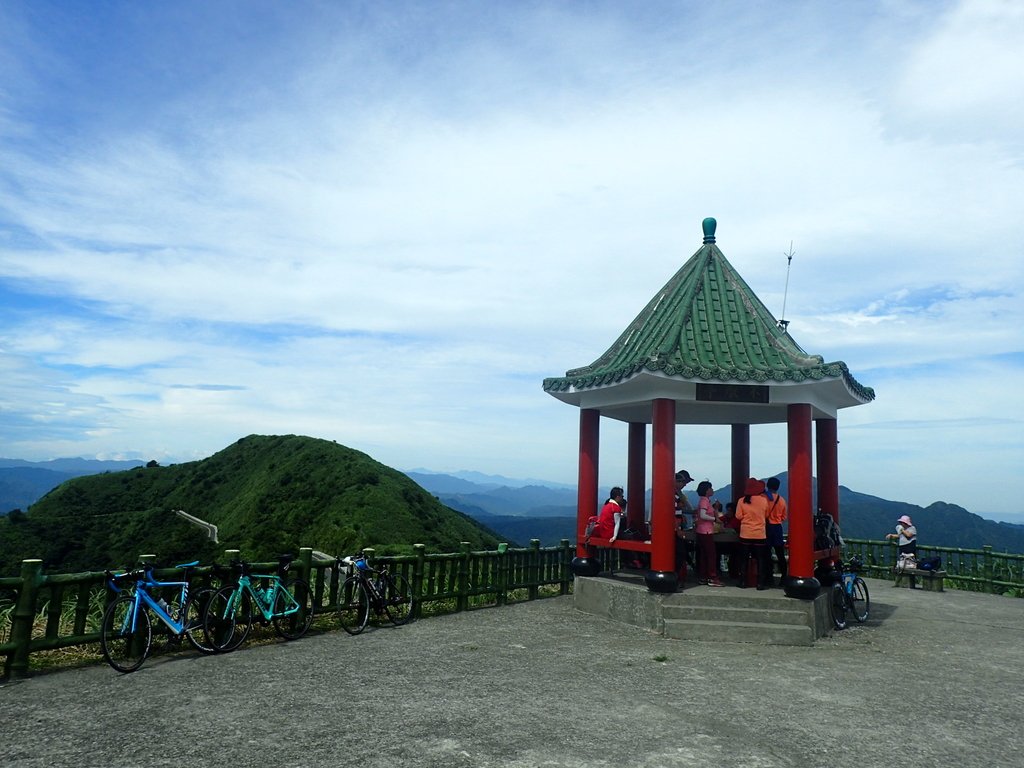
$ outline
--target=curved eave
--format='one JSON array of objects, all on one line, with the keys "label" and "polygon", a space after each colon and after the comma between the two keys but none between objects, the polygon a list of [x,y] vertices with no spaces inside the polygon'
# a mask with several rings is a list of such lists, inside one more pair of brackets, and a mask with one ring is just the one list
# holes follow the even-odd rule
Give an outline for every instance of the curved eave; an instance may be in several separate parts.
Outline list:
[{"label": "curved eave", "polygon": [[[741,375],[715,376],[716,371],[702,370],[698,375],[670,374],[662,370],[642,369],[632,374],[553,378],[544,380],[544,390],[561,401],[582,408],[598,410],[604,416],[631,423],[651,423],[651,403],[656,399],[676,400],[676,424],[784,423],[788,419],[788,405],[802,403],[811,404],[814,418],[835,418],[839,409],[865,404],[874,399],[874,391],[857,383],[842,362],[822,365],[795,375],[780,376],[780,372],[745,372]],[[767,402],[734,402],[697,400],[697,384],[720,384],[767,388]]]}]

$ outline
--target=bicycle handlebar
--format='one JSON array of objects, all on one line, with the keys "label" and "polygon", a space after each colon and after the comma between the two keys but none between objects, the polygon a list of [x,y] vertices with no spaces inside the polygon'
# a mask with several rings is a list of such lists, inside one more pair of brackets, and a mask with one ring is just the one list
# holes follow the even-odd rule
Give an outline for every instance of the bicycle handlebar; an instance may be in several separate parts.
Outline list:
[{"label": "bicycle handlebar", "polygon": [[140,581],[153,582],[152,575],[153,566],[147,565],[142,568],[130,571],[119,573],[115,573],[109,570],[105,570],[104,573],[109,587],[116,592],[121,592],[120,585],[133,581],[138,582]]}]

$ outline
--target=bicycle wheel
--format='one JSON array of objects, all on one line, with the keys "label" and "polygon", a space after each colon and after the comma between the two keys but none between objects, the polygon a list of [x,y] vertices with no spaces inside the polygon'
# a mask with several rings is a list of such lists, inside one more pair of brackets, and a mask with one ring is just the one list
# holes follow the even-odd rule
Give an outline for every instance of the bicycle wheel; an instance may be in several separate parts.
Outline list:
[{"label": "bicycle wheel", "polygon": [[367,624],[369,616],[369,597],[365,587],[359,577],[352,576],[346,579],[339,592],[338,617],[343,629],[350,634],[355,635],[363,631]]},{"label": "bicycle wheel", "polygon": [[[281,585],[276,594],[274,610],[275,615],[272,620],[275,631],[282,637],[288,640],[294,640],[304,635],[312,621],[313,616],[312,595],[307,583],[299,579],[294,579]],[[287,611],[294,611],[286,615],[281,615]]]},{"label": "bicycle wheel", "polygon": [[215,592],[213,588],[206,587],[195,590],[189,597],[182,615],[184,627],[183,633],[190,644],[201,653],[210,654],[216,652],[216,648],[209,642],[204,627],[204,617],[205,611]]},{"label": "bicycle wheel", "polygon": [[851,610],[857,622],[862,623],[867,620],[869,613],[869,607],[870,601],[868,589],[865,581],[860,577],[856,577],[852,585],[851,604]]},{"label": "bicycle wheel", "polygon": [[412,614],[412,591],[406,578],[400,574],[393,574],[389,573],[384,581],[382,598],[385,612],[393,625],[399,626],[408,622]]},{"label": "bicycle wheel", "polygon": [[[143,664],[150,651],[152,639],[152,631],[150,619],[146,610],[141,607],[136,616],[134,597],[122,595],[108,606],[104,615],[100,637],[102,654],[109,665],[119,672],[128,673],[135,671]],[[135,627],[132,631],[133,616]]]},{"label": "bicycle wheel", "polygon": [[846,607],[846,593],[841,582],[833,584],[830,598],[830,608],[831,616],[834,626],[840,630],[847,628]]},{"label": "bicycle wheel", "polygon": [[229,652],[235,650],[248,636],[252,620],[252,608],[250,595],[236,585],[229,585],[214,592],[204,613],[203,624],[207,642],[218,652]]}]

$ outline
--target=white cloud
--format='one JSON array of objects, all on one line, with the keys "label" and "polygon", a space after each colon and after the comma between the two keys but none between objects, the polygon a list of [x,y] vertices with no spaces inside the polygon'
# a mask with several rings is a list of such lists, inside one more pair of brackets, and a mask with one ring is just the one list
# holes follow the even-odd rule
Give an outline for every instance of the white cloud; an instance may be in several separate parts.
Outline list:
[{"label": "white cloud", "polygon": [[[193,58],[170,57],[186,28],[176,9],[149,10],[129,20],[113,11],[98,36],[120,33],[127,44],[97,69],[95,49],[58,46],[59,23],[37,28],[13,11],[20,33],[3,54],[36,88],[0,80],[13,96],[0,123],[0,289],[10,297],[0,332],[0,358],[16,375],[0,385],[5,422],[49,419],[50,429],[5,433],[6,452],[44,458],[69,452],[195,458],[253,432],[294,432],[337,439],[394,465],[470,469],[574,480],[577,413],[543,394],[540,380],[595,360],[699,245],[702,217],[719,218],[718,245],[771,310],[780,314],[790,240],[796,249],[786,301],[791,333],[808,351],[848,362],[858,380],[879,390],[876,403],[843,414],[842,480],[859,490],[925,504],[933,499],[936,434],[988,457],[984,434],[1019,463],[1019,445],[1006,436],[1020,416],[1005,384],[1020,379],[1022,172],[1018,106],[993,94],[1019,92],[1020,64],[1003,56],[1020,37],[1020,11],[1008,4],[898,4],[823,10],[813,3],[794,6],[786,16],[742,3],[696,7],[654,4],[626,13],[613,6],[583,14],[557,4],[496,10],[485,24],[473,11],[442,19],[410,5],[353,19],[328,7],[311,16],[239,21],[250,34],[221,43],[213,25],[189,40]],[[692,464],[724,485],[728,439],[713,431]],[[755,450],[766,474],[784,465],[784,434],[766,427]],[[876,434],[915,471],[874,474]],[[615,423],[607,427],[602,478],[625,460]],[[994,70],[997,88],[970,89],[969,81]],[[975,497],[953,489],[946,498],[970,506]]]}]

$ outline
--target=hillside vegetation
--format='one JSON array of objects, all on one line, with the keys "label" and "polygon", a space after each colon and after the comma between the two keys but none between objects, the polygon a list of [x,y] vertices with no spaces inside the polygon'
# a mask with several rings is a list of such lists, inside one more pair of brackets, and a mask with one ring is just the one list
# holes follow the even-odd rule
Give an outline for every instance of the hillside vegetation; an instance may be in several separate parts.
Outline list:
[{"label": "hillside vegetation", "polygon": [[[204,460],[165,467],[149,467],[76,478],[63,483],[34,504],[27,513],[0,518],[0,574],[16,574],[23,558],[40,557],[47,570],[72,571],[123,566],[134,562],[140,553],[154,553],[162,564],[198,558],[206,562],[220,558],[225,549],[237,548],[246,559],[269,559],[305,546],[335,554],[372,546],[382,554],[408,552],[416,542],[435,552],[456,551],[463,540],[479,550],[497,545],[498,535],[468,516],[447,507],[407,477],[364,454],[329,441],[299,436],[251,436]],[[206,533],[173,513],[178,508],[219,527],[219,543],[209,542]]]}]

